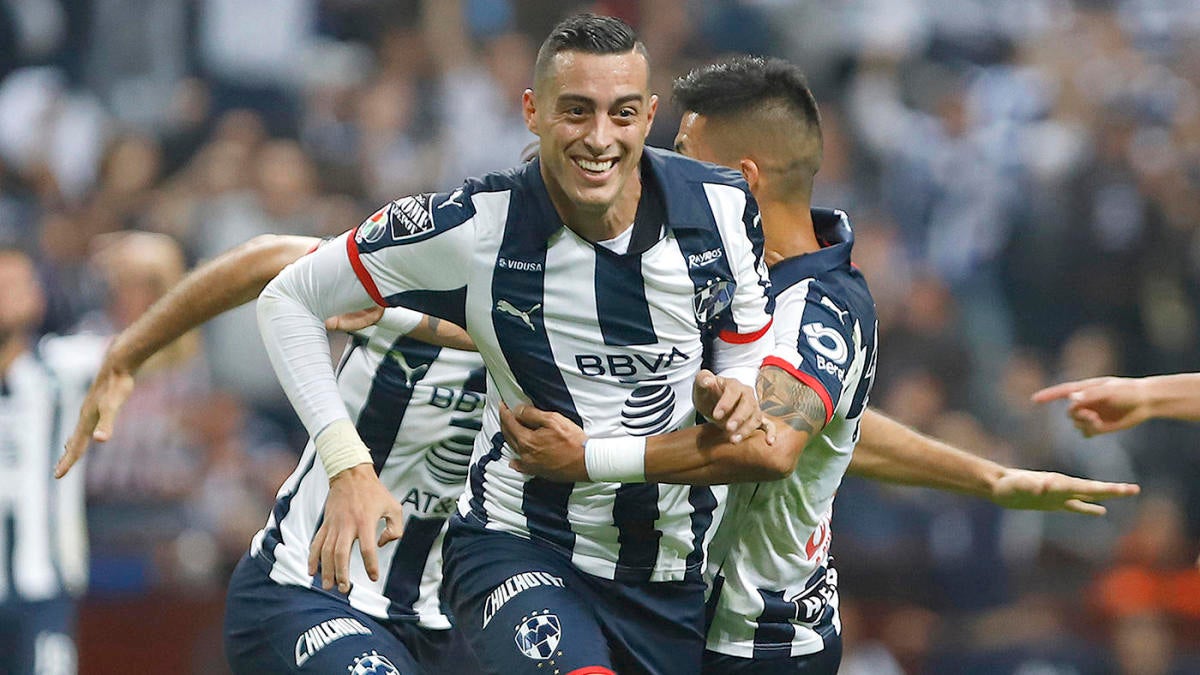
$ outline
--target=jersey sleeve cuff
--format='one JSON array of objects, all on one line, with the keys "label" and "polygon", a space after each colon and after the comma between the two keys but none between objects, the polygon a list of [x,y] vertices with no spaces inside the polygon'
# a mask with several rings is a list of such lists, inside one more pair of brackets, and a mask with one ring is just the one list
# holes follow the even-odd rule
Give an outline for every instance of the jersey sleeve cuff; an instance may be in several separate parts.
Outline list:
[{"label": "jersey sleeve cuff", "polygon": [[718,333],[718,337],[724,342],[732,344],[746,344],[754,342],[764,336],[770,329],[773,323],[773,317],[763,326],[759,329],[755,331],[747,333],[740,333],[733,331],[723,330]]},{"label": "jersey sleeve cuff", "polygon": [[385,308],[389,306],[383,298],[377,286],[361,259],[356,242],[357,228],[356,226],[349,234],[347,238],[347,252],[350,264],[356,276],[372,300],[378,305]]},{"label": "jersey sleeve cuff", "polygon": [[823,383],[817,378],[800,370],[787,361],[777,356],[767,356],[761,365],[778,367],[791,375],[817,393],[825,407],[825,422],[827,425],[832,418],[834,410],[832,398]]}]

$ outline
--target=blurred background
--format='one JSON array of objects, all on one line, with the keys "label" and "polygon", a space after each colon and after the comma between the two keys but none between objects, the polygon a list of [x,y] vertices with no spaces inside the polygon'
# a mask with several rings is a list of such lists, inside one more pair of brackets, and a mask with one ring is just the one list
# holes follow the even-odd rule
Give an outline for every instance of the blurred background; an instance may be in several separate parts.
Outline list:
[{"label": "blurred background", "polygon": [[[857,227],[856,261],[869,279],[879,308],[881,355],[872,403],[905,423],[1007,464],[1143,484],[1142,497],[1112,506],[1106,518],[1003,511],[984,501],[847,479],[837,497],[833,551],[841,576],[846,643],[843,673],[1156,674],[1200,672],[1200,426],[1161,422],[1085,441],[1058,407],[1030,405],[1028,395],[1048,383],[1103,374],[1139,375],[1200,368],[1200,5],[1193,0],[608,0],[0,0],[0,239],[34,255],[50,299],[44,332],[119,331],[194,264],[261,233],[337,234],[398,195],[454,187],[463,177],[513,165],[532,138],[520,118],[520,92],[529,85],[536,47],[557,19],[580,8],[618,15],[637,27],[651,54],[654,89],[663,96],[650,144],[670,147],[680,112],[667,98],[672,77],[720,55],[743,52],[788,57],[806,68],[823,113],[827,149],[814,203],[848,210]],[[80,615],[80,672],[225,672],[219,624],[227,578],[305,442],[261,348],[251,307],[214,322],[149,363],[111,441],[92,450],[86,473],[93,573]]]}]

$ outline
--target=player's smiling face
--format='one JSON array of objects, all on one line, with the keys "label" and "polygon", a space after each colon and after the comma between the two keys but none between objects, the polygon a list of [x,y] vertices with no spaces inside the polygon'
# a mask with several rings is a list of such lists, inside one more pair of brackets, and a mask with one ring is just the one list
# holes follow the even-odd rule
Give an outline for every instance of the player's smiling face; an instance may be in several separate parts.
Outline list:
[{"label": "player's smiling face", "polygon": [[538,83],[536,92],[527,90],[523,99],[527,126],[540,137],[539,154],[552,196],[566,199],[573,208],[589,211],[605,211],[615,203],[627,181],[636,172],[657,106],[657,97],[650,95],[648,87],[648,67],[645,57],[635,50],[622,54],[591,54],[566,50],[556,55],[549,73]]}]

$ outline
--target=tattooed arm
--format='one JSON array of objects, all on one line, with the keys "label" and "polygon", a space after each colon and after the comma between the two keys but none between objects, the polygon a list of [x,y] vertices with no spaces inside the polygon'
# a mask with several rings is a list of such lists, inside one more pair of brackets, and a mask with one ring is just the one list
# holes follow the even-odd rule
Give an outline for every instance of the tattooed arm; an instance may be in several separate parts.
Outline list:
[{"label": "tattooed arm", "polygon": [[764,431],[758,431],[736,444],[725,439],[720,429],[707,424],[647,439],[645,459],[646,481],[691,484],[718,484],[777,480],[789,476],[809,439],[825,427],[825,406],[816,392],[779,367],[765,366],[759,373],[757,384],[761,410],[770,418],[775,430],[775,443],[768,443]]}]

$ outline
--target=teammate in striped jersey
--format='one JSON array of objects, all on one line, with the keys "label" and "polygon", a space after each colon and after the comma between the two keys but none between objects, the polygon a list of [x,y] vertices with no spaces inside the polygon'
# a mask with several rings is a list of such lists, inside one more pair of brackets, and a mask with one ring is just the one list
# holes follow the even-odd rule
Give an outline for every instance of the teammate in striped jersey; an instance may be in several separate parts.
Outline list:
[{"label": "teammate in striped jersey", "polygon": [[[561,23],[543,46],[524,104],[527,124],[540,138],[539,158],[517,169],[470,180],[452,192],[399,199],[335,242],[293,265],[268,286],[259,302],[260,327],[283,385],[315,440],[332,482],[325,517],[344,523],[329,532],[338,543],[321,565],[342,586],[351,540],[372,538],[384,495],[336,393],[332,369],[317,357],[323,346],[320,318],[375,303],[403,303],[465,325],[489,369],[488,400],[468,482],[446,539],[446,592],[463,631],[489,670],[517,672],[686,672],[698,670],[703,650],[703,562],[711,523],[719,517],[720,488],[655,485],[636,480],[566,485],[525,477],[510,468],[499,425],[500,403],[532,402],[560,412],[597,435],[657,433],[693,423],[692,381],[705,360],[725,375],[751,380],[769,347],[770,314],[755,204],[737,174],[643,146],[658,100],[650,95],[644,50],[628,26],[611,18],[582,16]],[[758,425],[752,391],[729,378],[731,436]]]},{"label": "teammate in striped jersey", "polygon": [[[350,573],[352,586],[348,594],[326,592],[309,572],[309,552],[320,524],[329,480],[309,444],[293,474],[280,489],[274,509],[235,572],[230,585],[226,617],[227,655],[235,672],[330,672],[352,669],[363,663],[442,673],[478,671],[468,649],[459,644],[439,600],[442,531],[464,483],[473,440],[479,427],[485,387],[482,363],[477,353],[439,346],[474,348],[458,327],[402,308],[388,309],[378,323],[355,332],[339,367],[338,384],[341,397],[371,453],[373,469],[398,500],[389,539],[400,533],[400,505],[407,511],[399,541],[381,545],[374,576],[358,563]],[[269,236],[254,239],[194,271],[115,340],[88,395],[56,473],[63,476],[86,449],[89,439],[106,440],[111,434],[118,411],[132,389],[134,373],[154,353],[209,318],[253,299],[282,268],[314,248],[320,241],[309,237]],[[58,485],[67,488],[77,475]]]},{"label": "teammate in striped jersey", "polygon": [[82,473],[62,482],[51,481],[51,461],[69,431],[69,412],[78,406],[104,350],[105,338],[90,335],[48,336],[34,343],[31,335],[41,320],[45,301],[32,261],[17,249],[0,250],[0,416],[0,672],[17,675],[43,673],[55,675],[75,672],[77,659],[73,635],[76,598],[83,592],[87,581],[87,544]]},{"label": "teammate in striped jersey", "polygon": [[[836,672],[840,656],[836,574],[829,565],[829,516],[834,492],[852,457],[850,453],[862,427],[860,472],[875,478],[964,491],[991,497],[1004,506],[1104,513],[1092,500],[1136,494],[1136,486],[1087,481],[1058,474],[1007,469],[933,441],[864,408],[874,364],[874,309],[861,277],[848,263],[853,237],[843,213],[809,209],[811,182],[820,160],[820,136],[816,106],[797,68],[782,62],[743,59],[698,70],[677,82],[676,95],[687,110],[676,142],[682,152],[742,169],[762,206],[766,253],[776,261],[770,270],[776,302],[776,352],[764,362],[759,382],[763,408],[787,424],[767,455],[757,456],[763,445],[720,443],[720,436],[701,427],[648,440],[644,456],[646,479],[699,483],[783,479],[731,487],[729,512],[710,549],[711,612],[705,672],[802,673]],[[525,407],[503,417],[505,434],[521,456],[513,464],[540,477],[579,481],[594,476],[587,435],[562,417]]]}]

